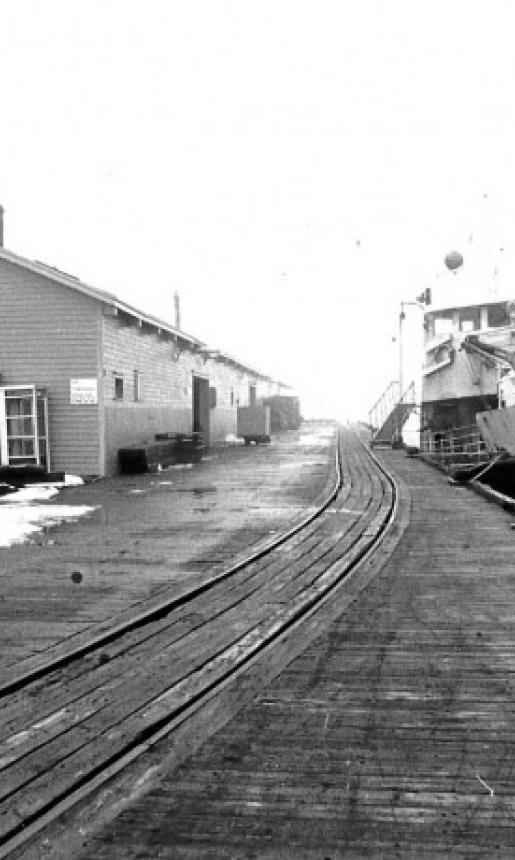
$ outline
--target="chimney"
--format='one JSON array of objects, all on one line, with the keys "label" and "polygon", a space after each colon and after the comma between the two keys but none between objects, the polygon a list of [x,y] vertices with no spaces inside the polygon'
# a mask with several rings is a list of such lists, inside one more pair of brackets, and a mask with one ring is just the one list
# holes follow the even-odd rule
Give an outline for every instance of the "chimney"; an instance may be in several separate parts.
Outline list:
[{"label": "chimney", "polygon": [[3,248],[4,244],[3,236],[4,232],[3,227],[3,220],[4,210],[3,206],[0,205],[0,248]]},{"label": "chimney", "polygon": [[175,329],[180,330],[181,328],[181,314],[180,301],[180,297],[179,293],[175,290],[174,297],[174,303],[175,325]]}]

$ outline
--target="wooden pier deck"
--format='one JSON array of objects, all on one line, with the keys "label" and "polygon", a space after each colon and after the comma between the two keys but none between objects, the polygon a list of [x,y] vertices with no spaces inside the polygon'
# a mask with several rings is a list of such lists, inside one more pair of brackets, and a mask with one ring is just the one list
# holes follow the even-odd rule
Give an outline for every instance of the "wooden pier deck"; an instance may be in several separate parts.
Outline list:
[{"label": "wooden pier deck", "polygon": [[87,839],[71,856],[98,860],[153,857],[195,860],[234,860],[254,858],[302,860],[336,860],[340,858],[396,858],[515,857],[515,538],[510,515],[464,488],[450,485],[442,474],[400,452],[386,452],[382,459],[408,485],[412,500],[410,527],[377,578],[298,656],[228,723],[179,767],[166,772],[166,750],[162,747],[149,756],[148,771],[113,815],[94,831],[90,818]]},{"label": "wooden pier deck", "polygon": [[[56,651],[65,651],[90,638],[96,630],[142,612],[163,601],[169,595],[179,596],[202,584],[303,517],[334,479],[334,424],[303,425],[299,432],[282,437],[266,447],[218,447],[191,468],[173,468],[154,474],[121,476],[61,491],[57,504],[93,506],[93,513],[74,522],[67,522],[44,530],[27,543],[1,549],[0,554],[0,679],[25,665],[48,659]],[[45,504],[52,510],[55,499]],[[2,527],[2,511],[0,507],[0,532]]]}]

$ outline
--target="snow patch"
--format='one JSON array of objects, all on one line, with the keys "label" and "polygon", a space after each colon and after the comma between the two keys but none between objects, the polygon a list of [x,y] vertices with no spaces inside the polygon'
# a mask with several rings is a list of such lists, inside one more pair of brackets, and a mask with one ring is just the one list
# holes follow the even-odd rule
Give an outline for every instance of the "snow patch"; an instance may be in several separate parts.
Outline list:
[{"label": "snow patch", "polygon": [[83,479],[79,476],[65,474],[65,478],[64,483],[65,486],[74,486],[83,485],[84,483]]},{"label": "snow patch", "polygon": [[41,504],[57,495],[59,491],[57,485],[44,485],[38,484],[20,488],[16,493],[0,498],[0,547],[7,547],[27,541],[30,537],[48,527],[57,525],[66,520],[73,521],[95,510],[95,507],[83,505],[57,505]]},{"label": "snow patch", "polygon": [[321,434],[308,433],[310,434],[301,434],[299,437],[299,444],[304,445],[328,446],[331,442],[334,437],[330,435],[319,433]]},{"label": "snow patch", "polygon": [[34,484],[19,488],[16,493],[11,495],[0,498],[0,505],[2,509],[10,505],[15,506],[22,504],[24,505],[40,501],[46,501],[59,493],[59,488],[54,485],[46,484]]},{"label": "snow patch", "polygon": [[225,443],[227,444],[244,445],[244,439],[233,434],[228,434],[225,438]]}]

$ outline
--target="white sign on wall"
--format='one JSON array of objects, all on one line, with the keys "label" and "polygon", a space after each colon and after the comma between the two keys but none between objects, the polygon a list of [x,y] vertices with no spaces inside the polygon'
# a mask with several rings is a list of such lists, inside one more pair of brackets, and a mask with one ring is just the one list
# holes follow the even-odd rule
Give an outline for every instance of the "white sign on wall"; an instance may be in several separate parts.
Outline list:
[{"label": "white sign on wall", "polygon": [[98,399],[97,378],[78,378],[70,380],[70,403],[76,405],[98,404]]}]

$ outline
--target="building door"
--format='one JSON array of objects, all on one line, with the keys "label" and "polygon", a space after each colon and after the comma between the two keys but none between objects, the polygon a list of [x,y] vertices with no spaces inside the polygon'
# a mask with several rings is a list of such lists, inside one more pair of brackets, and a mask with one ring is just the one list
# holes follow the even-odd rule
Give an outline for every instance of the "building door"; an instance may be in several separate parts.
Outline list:
[{"label": "building door", "polygon": [[2,465],[16,465],[31,464],[40,465],[49,471],[48,404],[46,392],[33,385],[21,385],[10,387],[0,387],[0,461]]},{"label": "building door", "polygon": [[205,446],[209,445],[210,421],[209,394],[209,381],[203,377],[193,376],[193,432],[197,432],[202,434]]}]

